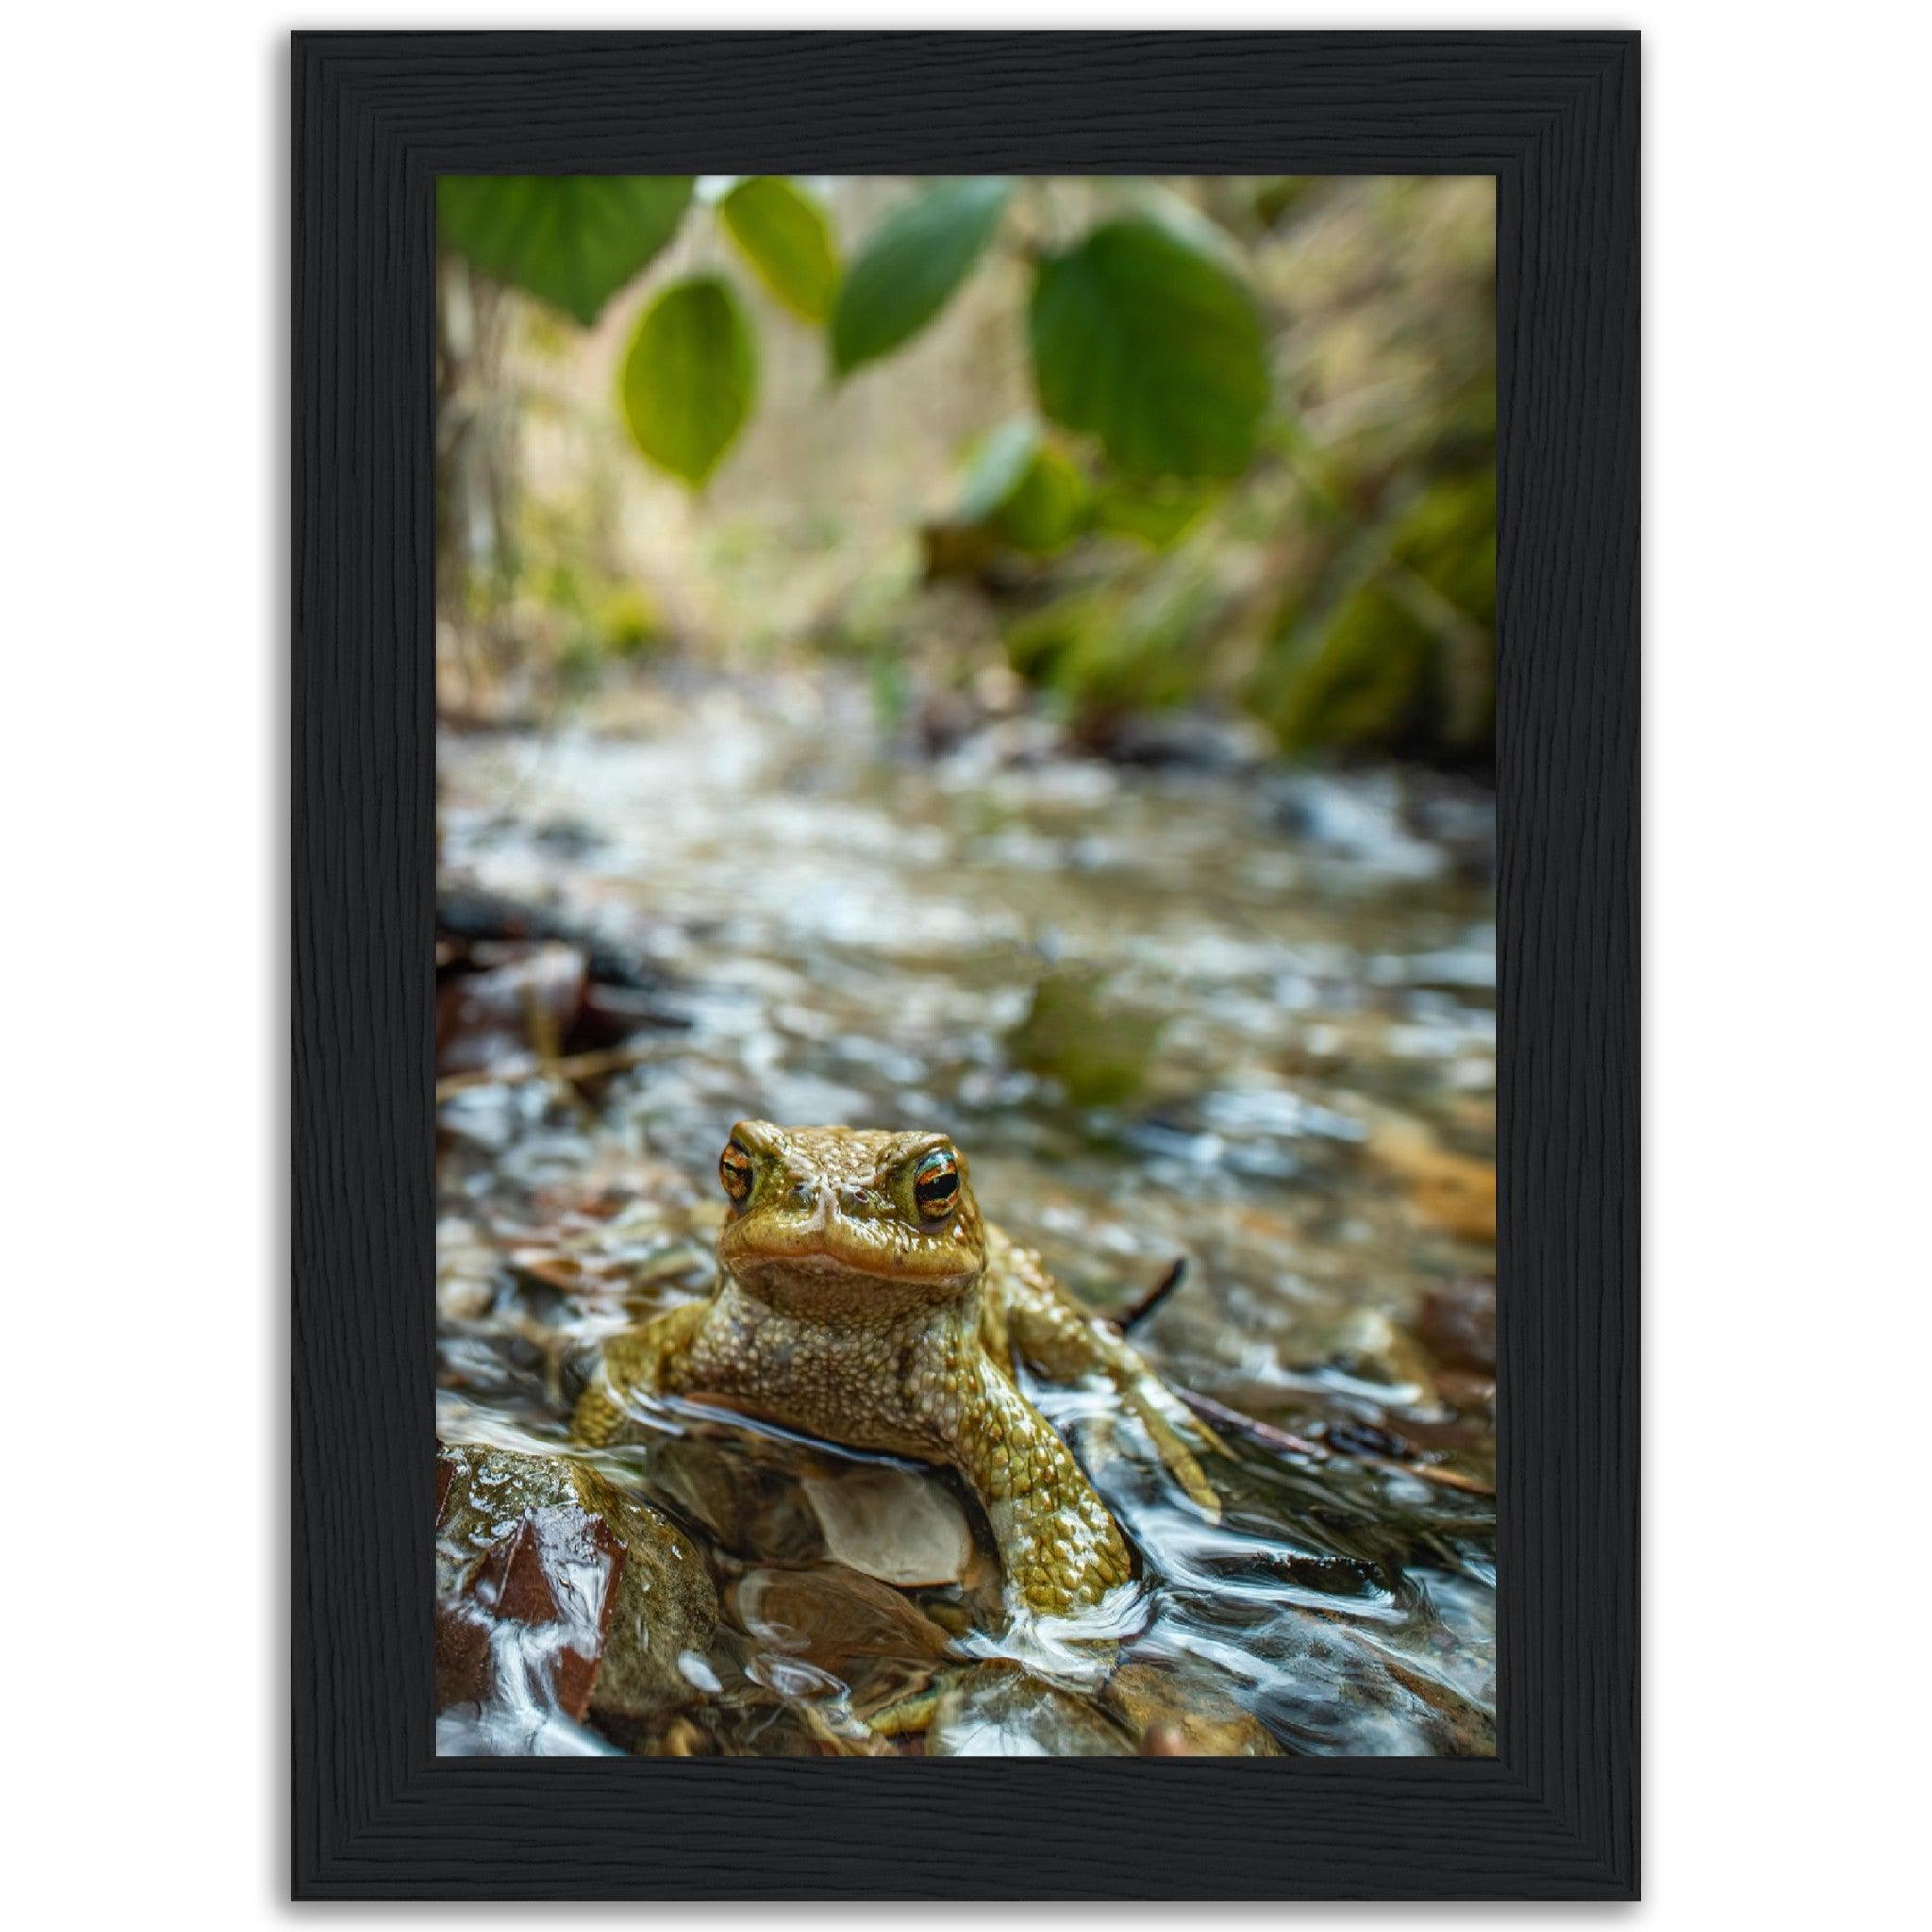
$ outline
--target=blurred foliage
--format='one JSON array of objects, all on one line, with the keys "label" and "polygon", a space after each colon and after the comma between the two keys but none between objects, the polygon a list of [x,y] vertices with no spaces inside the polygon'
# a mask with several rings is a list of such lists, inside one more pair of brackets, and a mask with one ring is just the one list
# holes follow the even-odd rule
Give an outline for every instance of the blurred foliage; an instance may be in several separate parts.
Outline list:
[{"label": "blurred foliage", "polygon": [[1495,489],[1492,468],[1439,480],[1393,506],[1363,530],[1340,532],[1332,553],[1309,583],[1295,585],[1282,599],[1252,693],[1252,707],[1289,750],[1418,736],[1432,717],[1446,742],[1474,744],[1488,736],[1493,698],[1489,655],[1493,625]]},{"label": "blurred foliage", "polygon": [[665,470],[693,486],[705,483],[740,432],[751,409],[757,387],[757,353],[749,324],[733,288],[721,277],[707,275],[680,282],[664,291],[643,314],[625,360],[620,383],[625,418],[640,451]]},{"label": "blurred foliage", "polygon": [[782,177],[755,177],[740,182],[720,201],[720,217],[756,272],[774,295],[805,322],[820,325],[827,320],[840,285],[841,270],[830,221],[817,200]]},{"label": "blurred foliage", "polygon": [[1202,671],[1208,660],[1207,642],[1218,620],[1225,616],[1225,597],[1209,561],[1198,556],[1182,556],[1154,571],[1127,571],[1101,584],[1067,592],[1013,622],[1005,634],[1012,667],[1034,683],[1097,709],[1112,713],[1164,708],[1188,703],[1203,696]]},{"label": "blurred foliage", "polygon": [[1235,477],[1250,461],[1270,386],[1264,330],[1255,297],[1215,245],[1144,216],[1108,222],[1041,264],[1031,301],[1030,332],[1039,397],[1046,414],[1071,428],[1093,432],[1109,462],[1129,477]]},{"label": "blurred foliage", "polygon": [[558,307],[582,325],[592,324],[609,299],[646,267],[675,235],[693,193],[691,177],[561,176],[445,176],[439,179],[438,218],[441,240],[490,274]]},{"label": "blurred foliage", "polygon": [[974,451],[960,491],[957,528],[982,536],[948,566],[935,550],[930,568],[956,567],[965,558],[984,562],[1001,543],[1036,556],[1050,556],[1063,549],[1089,525],[1092,497],[1083,472],[1060,446],[1047,440],[1040,425],[1028,418],[1014,418],[995,429]]},{"label": "blurred foliage", "polygon": [[[898,504],[911,556],[873,548],[862,570],[816,565],[849,545],[845,476],[818,468],[792,477],[783,542],[715,512],[687,535],[736,583],[757,626],[741,647],[850,650],[864,659],[883,714],[901,715],[923,682],[967,683],[994,655],[1076,718],[1190,704],[1247,711],[1289,751],[1373,746],[1438,758],[1487,760],[1492,733],[1494,591],[1493,235],[1430,182],[942,180],[904,186],[852,247],[837,232],[848,184],[751,179],[446,177],[440,185],[442,606],[478,633],[519,639],[565,563],[569,591],[539,624],[552,665],[639,648],[685,628],[644,597],[649,621],[625,627],[605,615],[638,542],[602,485],[580,529],[533,533],[510,475],[567,404],[539,390],[507,410],[483,370],[501,366],[501,286],[545,303],[565,332],[623,314],[614,411],[634,454],[707,496],[759,413],[797,392],[796,349],[762,332],[809,329],[822,344],[824,408],[876,436],[875,368],[904,355],[962,305],[982,321],[989,417],[962,450],[950,508]],[[1003,371],[1009,353],[1024,358],[1025,408]],[[525,308],[522,340],[543,341],[537,308]],[[917,387],[893,390],[894,408],[921,408]],[[797,609],[812,581],[825,586],[818,612]]]},{"label": "blurred foliage", "polygon": [[490,576],[472,578],[467,585],[467,615],[478,634],[499,625],[512,625],[526,646],[539,649],[560,689],[572,694],[591,689],[607,665],[639,660],[653,655],[668,639],[664,615],[647,590],[633,577],[597,563],[586,551],[579,533],[567,520],[539,513],[525,517],[521,541],[497,551]]},{"label": "blurred foliage", "polygon": [[964,177],[941,183],[915,196],[881,225],[843,279],[832,319],[831,346],[834,367],[841,375],[901,346],[929,324],[965,279],[991,238],[1008,196],[1008,185],[1000,180]]}]

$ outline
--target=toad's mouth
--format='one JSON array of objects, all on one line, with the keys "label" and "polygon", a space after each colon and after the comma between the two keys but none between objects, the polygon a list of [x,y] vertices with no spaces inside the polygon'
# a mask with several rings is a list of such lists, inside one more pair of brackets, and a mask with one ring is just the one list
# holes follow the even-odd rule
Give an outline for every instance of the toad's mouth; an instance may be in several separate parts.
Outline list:
[{"label": "toad's mouth", "polygon": [[785,1280],[803,1288],[856,1280],[871,1284],[897,1284],[939,1291],[968,1288],[982,1271],[979,1261],[956,1252],[919,1253],[882,1241],[878,1245],[840,1240],[828,1230],[816,1229],[789,1241],[732,1238],[733,1230],[727,1227],[719,1244],[720,1258],[734,1274],[757,1280]]}]

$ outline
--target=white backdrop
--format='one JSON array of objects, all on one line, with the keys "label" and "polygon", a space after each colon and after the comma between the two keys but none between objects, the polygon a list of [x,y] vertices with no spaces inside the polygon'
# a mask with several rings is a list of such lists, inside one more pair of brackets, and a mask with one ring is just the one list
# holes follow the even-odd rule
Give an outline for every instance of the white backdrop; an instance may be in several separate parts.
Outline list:
[{"label": "white backdrop", "polygon": [[[582,3],[544,25],[1640,25],[1647,28],[1646,1910],[1684,1931],[1745,1913],[1898,1924],[1921,1887],[1929,1066],[1925,844],[1929,417],[1923,9],[1851,1],[1625,10],[1546,1],[1356,11],[1226,2],[1207,15],[1129,1],[907,9],[713,2],[700,10]],[[11,1742],[8,1891],[35,1908],[264,1924],[285,1895],[286,73],[278,8],[101,4],[16,14],[9,28],[0,304],[5,932],[0,1086],[11,1485],[1,1594]],[[426,0],[397,20],[318,1],[300,25],[528,25],[544,13]],[[1298,1924],[1358,1925],[1403,1913],[1305,1910]],[[1008,1922],[1057,1924],[1064,1910],[1002,1911]]]}]

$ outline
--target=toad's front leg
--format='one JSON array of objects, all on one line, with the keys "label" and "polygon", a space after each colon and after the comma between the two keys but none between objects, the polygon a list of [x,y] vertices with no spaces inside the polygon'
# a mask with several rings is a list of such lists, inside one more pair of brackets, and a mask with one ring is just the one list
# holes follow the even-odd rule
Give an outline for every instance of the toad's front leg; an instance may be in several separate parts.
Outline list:
[{"label": "toad's front leg", "polygon": [[994,1533],[1010,1605],[1040,1614],[1063,1614],[1092,1606],[1132,1574],[1128,1550],[1107,1508],[1060,1439],[995,1365],[981,1361],[975,1399],[966,1405],[946,1431],[949,1456],[976,1491]]},{"label": "toad's front leg", "polygon": [[604,1348],[598,1372],[581,1394],[572,1417],[573,1440],[590,1446],[607,1446],[619,1439],[631,1418],[630,1397],[636,1393],[675,1392],[688,1386],[686,1376],[695,1344],[710,1312],[710,1303],[699,1301],[681,1305],[637,1328],[610,1338]]},{"label": "toad's front leg", "polygon": [[1220,1520],[1220,1499],[1198,1459],[1198,1448],[1225,1453],[1218,1438],[1190,1413],[1113,1324],[1098,1318],[1060,1289],[1033,1253],[1008,1245],[1002,1251],[997,1276],[997,1343],[1050,1381],[1074,1384],[1095,1373],[1111,1381],[1124,1407],[1140,1421],[1165,1464],[1193,1502],[1209,1519]]}]

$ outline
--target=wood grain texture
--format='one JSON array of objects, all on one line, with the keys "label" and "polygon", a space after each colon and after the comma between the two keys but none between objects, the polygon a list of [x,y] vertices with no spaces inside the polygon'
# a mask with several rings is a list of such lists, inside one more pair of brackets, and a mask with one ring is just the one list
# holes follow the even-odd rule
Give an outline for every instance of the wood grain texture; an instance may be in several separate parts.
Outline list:
[{"label": "wood grain texture", "polygon": [[[1637,1894],[1638,1588],[1638,37],[1629,34],[299,34],[292,43],[293,444],[292,1888],[298,1897],[1627,1898]],[[1496,1760],[438,1760],[431,1750],[432,1012],[432,184],[439,172],[906,173],[1492,173],[1499,178],[1501,1747]]]}]

